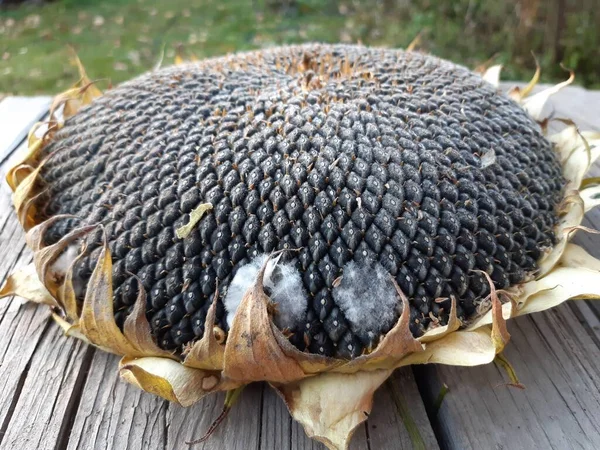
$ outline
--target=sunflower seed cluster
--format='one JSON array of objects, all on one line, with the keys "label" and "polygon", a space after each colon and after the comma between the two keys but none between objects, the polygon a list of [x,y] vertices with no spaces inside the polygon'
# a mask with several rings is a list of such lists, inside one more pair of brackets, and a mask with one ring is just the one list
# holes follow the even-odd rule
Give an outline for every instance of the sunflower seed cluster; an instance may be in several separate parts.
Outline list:
[{"label": "sunflower seed cluster", "polygon": [[[141,288],[147,295],[147,317],[159,346],[176,351],[203,336],[206,311],[217,289],[220,297],[216,316],[222,329],[228,328],[222,300],[237,270],[259,255],[285,249],[282,260],[297,267],[308,299],[306,317],[287,333],[299,349],[349,359],[376,345],[382,333],[367,333],[348,318],[333,294],[348,264],[381,266],[395,279],[410,301],[411,330],[416,337],[430,327],[447,322],[452,296],[457,299],[459,318],[471,318],[491,289],[482,271],[488,273],[498,290],[519,283],[532,273],[544,249],[553,245],[556,209],[564,184],[559,163],[539,128],[519,106],[466,68],[420,53],[342,45],[303,45],[217,58],[155,71],[114,88],[69,119],[44,151],[49,158],[41,171],[45,193],[38,202],[39,221],[61,213],[80,217],[58,222],[46,235],[47,244],[57,241],[76,225],[103,224],[85,238],[85,254],[75,265],[74,274],[84,287],[78,294],[82,299],[106,232],[113,260],[114,312],[120,326],[130,312]],[[176,238],[175,230],[188,222],[190,212],[203,202],[214,205],[186,239]]]}]

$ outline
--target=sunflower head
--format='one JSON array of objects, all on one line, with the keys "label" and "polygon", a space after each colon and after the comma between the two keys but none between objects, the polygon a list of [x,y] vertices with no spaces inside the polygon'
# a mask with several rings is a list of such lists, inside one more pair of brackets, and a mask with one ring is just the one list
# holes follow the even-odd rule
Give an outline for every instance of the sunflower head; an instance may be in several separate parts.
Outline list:
[{"label": "sunflower head", "polygon": [[541,110],[549,97],[574,79],[534,94],[540,70],[527,87],[499,93],[499,65],[480,75],[446,61],[416,52],[349,46],[312,44],[228,56],[156,70],[102,94],[80,65],[81,81],[53,101],[49,122],[36,124],[28,137],[28,148],[7,175],[17,214],[34,254],[34,264],[8,278],[0,294],[17,295],[52,306],[54,318],[69,334],[122,357],[119,371],[124,380],[185,407],[214,391],[235,391],[252,381],[267,381],[276,389],[308,434],[334,448],[346,448],[352,433],[371,409],[373,392],[401,365],[436,363],[471,366],[491,362],[510,340],[505,321],[513,317],[546,309],[572,298],[597,298],[600,263],[569,240],[580,227],[584,213],[600,202],[598,180],[583,178],[600,152],[600,135],[581,132],[568,120],[560,133],[550,135]]}]

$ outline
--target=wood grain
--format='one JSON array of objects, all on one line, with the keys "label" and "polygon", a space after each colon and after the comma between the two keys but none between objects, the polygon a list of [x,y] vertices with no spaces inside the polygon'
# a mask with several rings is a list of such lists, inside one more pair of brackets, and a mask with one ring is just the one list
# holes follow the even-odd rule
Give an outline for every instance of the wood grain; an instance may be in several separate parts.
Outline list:
[{"label": "wood grain", "polygon": [[375,406],[367,423],[367,428],[371,449],[378,449],[389,448],[410,450],[414,447],[406,426],[405,421],[412,421],[419,433],[424,448],[432,450],[439,448],[414,378],[412,368],[406,367],[395,371],[393,375],[375,395]]},{"label": "wood grain", "polygon": [[[225,420],[208,441],[193,446],[194,450],[205,450],[220,448],[235,450],[256,449],[260,448],[262,397],[264,386],[258,383],[247,386]],[[222,410],[225,395],[222,393],[206,397],[200,402],[188,408],[183,408],[170,403],[167,415],[167,448],[183,448],[187,442],[203,437],[207,429]]]},{"label": "wood grain", "polygon": [[166,426],[165,419],[168,406],[166,401],[146,393],[120,380],[117,374],[119,356],[96,351],[92,360],[85,385],[81,393],[81,400],[68,437],[67,449],[110,449],[117,448],[126,450],[165,449]]},{"label": "wood grain", "polygon": [[292,445],[291,439],[292,426],[293,428],[292,420],[286,406],[273,389],[267,388],[263,392],[262,406],[261,429],[261,450],[290,450]]},{"label": "wood grain", "polygon": [[418,376],[426,380],[421,386],[428,404],[432,405],[444,382],[451,388],[433,422],[442,448],[457,449],[502,448],[518,449],[575,448],[597,448],[600,443],[600,350],[575,317],[568,305],[562,305],[554,310],[514,320],[508,326],[513,338],[504,353],[527,389],[523,390],[505,385],[508,380],[504,372],[493,364],[472,368],[441,366],[425,366],[418,368]]},{"label": "wood grain", "polygon": [[[81,395],[82,399],[69,439],[68,449],[111,448],[128,436],[123,448],[132,449],[180,448],[188,441],[201,437],[222,409],[224,394],[209,396],[190,408],[183,408],[169,404],[120,381],[116,376],[118,357],[97,352],[91,365],[86,385]],[[257,384],[247,387],[240,399],[222,425],[209,440],[193,447],[200,449],[226,448],[295,449],[325,449],[322,445],[308,438],[300,425],[291,419],[285,406],[279,397],[266,385]],[[351,449],[384,448],[386,444],[403,445],[396,448],[411,448],[401,419],[397,417],[397,409],[392,398],[390,388],[386,385],[376,395],[374,412],[365,426],[359,428],[352,442]],[[412,418],[419,425],[422,436],[428,448],[436,449],[437,444],[409,369],[394,376],[393,381],[399,387],[407,403],[413,405]],[[136,419],[126,412],[135,408]],[[156,437],[165,432],[166,437],[164,441]],[[367,426],[371,442],[367,439]]]},{"label": "wood grain", "polygon": [[[53,324],[47,328],[42,338],[37,344],[28,366],[19,397],[14,407],[14,411],[5,432],[2,443],[6,448],[17,449],[21,448],[54,449],[59,441],[61,428],[73,396],[79,395],[76,389],[80,371],[85,370],[85,365],[89,363],[86,353],[92,350],[81,342],[73,339],[65,339],[61,330]],[[29,336],[24,332],[23,337]]]}]

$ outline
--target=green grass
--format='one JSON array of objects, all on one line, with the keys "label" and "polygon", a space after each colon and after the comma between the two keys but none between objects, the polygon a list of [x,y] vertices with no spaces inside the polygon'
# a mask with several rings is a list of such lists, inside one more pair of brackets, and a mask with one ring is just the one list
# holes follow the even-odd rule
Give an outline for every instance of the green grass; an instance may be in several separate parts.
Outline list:
[{"label": "green grass", "polygon": [[[69,87],[77,77],[77,71],[69,61],[69,45],[74,47],[92,79],[104,79],[104,85],[115,84],[153,67],[164,50],[164,64],[171,63],[178,48],[186,55],[201,57],[282,44],[312,41],[331,42],[362,42],[366,44],[405,48],[419,32],[423,31],[423,48],[435,54],[474,67],[496,54],[497,61],[508,63],[504,76],[515,79],[529,79],[534,69],[533,59],[517,51],[510,29],[504,26],[503,10],[493,2],[475,12],[486,18],[490,7],[498,8],[499,23],[474,27],[472,23],[465,25],[465,7],[474,2],[458,1],[459,6],[429,7],[427,1],[414,2],[420,6],[398,6],[399,1],[348,2],[309,0],[281,2],[271,0],[62,0],[39,6],[25,6],[0,11],[0,93],[23,94],[54,93]],[[580,79],[590,86],[599,83],[596,67],[591,66],[585,53],[591,44],[598,49],[597,34],[591,37],[584,35],[579,40],[568,36],[570,45],[579,52],[566,54],[567,63],[586,68]],[[545,81],[553,81],[565,76],[554,62],[541,55]],[[580,30],[581,21],[572,25]],[[473,1],[480,6],[483,1]]]}]

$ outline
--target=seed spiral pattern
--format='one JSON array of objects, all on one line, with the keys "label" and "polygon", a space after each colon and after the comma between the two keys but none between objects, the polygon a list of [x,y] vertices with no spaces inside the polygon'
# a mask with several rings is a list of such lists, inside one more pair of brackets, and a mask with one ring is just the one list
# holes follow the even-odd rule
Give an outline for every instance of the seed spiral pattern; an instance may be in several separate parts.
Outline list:
[{"label": "seed spiral pattern", "polygon": [[[447,322],[452,296],[458,300],[458,316],[465,320],[473,316],[491,288],[481,271],[487,272],[499,290],[521,282],[533,271],[544,249],[553,245],[556,210],[564,184],[559,163],[536,123],[515,103],[466,68],[420,53],[357,46],[312,44],[234,55],[154,71],[114,88],[66,121],[43,152],[49,157],[41,174],[46,193],[36,204],[40,221],[58,214],[73,214],[81,218],[58,221],[45,236],[47,244],[56,242],[77,224],[103,224],[85,237],[85,254],[75,265],[74,274],[81,286],[77,293],[81,302],[106,232],[113,260],[114,309],[117,323],[122,326],[142,286],[147,294],[147,317],[159,346],[174,351],[203,336],[206,312],[218,285],[220,299],[216,316],[221,327],[227,329],[222,299],[237,270],[258,255],[284,249],[283,260],[297,266],[309,301],[305,320],[289,333],[292,343],[304,350],[349,359],[378,343],[379,336],[357,332],[333,297],[334,284],[348,262],[381,264],[395,279],[410,301],[411,330],[416,337],[430,326]],[[176,238],[175,230],[188,222],[189,213],[202,202],[214,205],[185,240]]]}]

